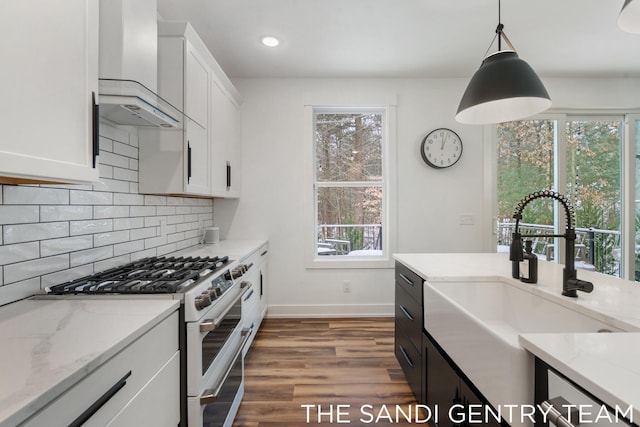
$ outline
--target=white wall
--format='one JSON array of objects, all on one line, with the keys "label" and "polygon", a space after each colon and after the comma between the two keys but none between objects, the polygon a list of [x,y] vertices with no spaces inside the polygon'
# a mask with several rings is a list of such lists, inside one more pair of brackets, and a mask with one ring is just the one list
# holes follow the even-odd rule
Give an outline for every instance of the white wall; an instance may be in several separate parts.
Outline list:
[{"label": "white wall", "polygon": [[[214,204],[215,222],[227,238],[268,238],[270,242],[269,300],[271,316],[324,316],[391,315],[393,308],[393,270],[319,270],[305,269],[303,252],[307,243],[302,193],[312,190],[304,179],[304,145],[309,140],[304,136],[303,105],[310,99],[356,99],[363,93],[395,94],[397,98],[397,162],[398,246],[396,252],[479,252],[492,250],[493,170],[492,127],[459,125],[453,118],[461,95],[467,83],[467,79],[385,79],[373,80],[351,79],[238,79],[233,82],[243,96],[243,180],[242,197],[239,201],[216,200]],[[556,108],[632,108],[640,106],[640,80],[545,79]],[[463,157],[453,168],[445,170],[432,170],[422,162],[419,152],[420,142],[427,132],[438,127],[449,127],[459,133],[464,143]],[[473,214],[474,225],[459,225],[461,214]],[[343,280],[351,281],[352,290],[349,295],[342,292]]]}]

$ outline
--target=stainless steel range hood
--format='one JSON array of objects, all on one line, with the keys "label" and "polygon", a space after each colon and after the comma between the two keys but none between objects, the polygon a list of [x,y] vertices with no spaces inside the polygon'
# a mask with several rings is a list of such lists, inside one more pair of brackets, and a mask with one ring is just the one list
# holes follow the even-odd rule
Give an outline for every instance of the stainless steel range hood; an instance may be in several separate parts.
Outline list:
[{"label": "stainless steel range hood", "polygon": [[140,83],[132,80],[108,79],[99,79],[99,94],[100,116],[120,125],[161,127],[171,129],[183,129],[184,115],[175,107]]}]

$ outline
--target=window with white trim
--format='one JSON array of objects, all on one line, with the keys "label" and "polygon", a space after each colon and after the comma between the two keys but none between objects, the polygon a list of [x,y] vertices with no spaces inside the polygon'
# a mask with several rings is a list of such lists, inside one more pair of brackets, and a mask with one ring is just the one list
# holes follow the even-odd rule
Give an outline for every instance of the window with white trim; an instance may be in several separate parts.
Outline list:
[{"label": "window with white trim", "polygon": [[314,259],[320,261],[388,259],[389,254],[387,218],[388,196],[388,163],[387,110],[383,108],[342,108],[314,107],[313,112],[313,172],[315,240]]}]

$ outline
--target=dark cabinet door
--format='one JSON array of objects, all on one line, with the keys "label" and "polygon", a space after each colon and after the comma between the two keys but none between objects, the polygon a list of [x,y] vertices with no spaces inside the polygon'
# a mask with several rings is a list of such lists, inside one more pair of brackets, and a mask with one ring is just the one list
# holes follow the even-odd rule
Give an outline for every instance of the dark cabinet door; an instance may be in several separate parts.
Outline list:
[{"label": "dark cabinet door", "polygon": [[[438,408],[438,418],[434,424],[438,427],[450,427],[462,425],[452,422],[460,418],[455,411],[454,405],[459,405],[463,403],[459,377],[455,371],[441,354],[429,337],[425,335],[426,371],[426,401],[428,406],[432,408]],[[455,412],[449,414],[450,409]]]},{"label": "dark cabinet door", "polygon": [[418,402],[424,402],[424,398],[422,394],[422,379],[424,374],[423,369],[422,355],[420,354],[402,328],[398,327],[396,319],[395,336],[395,354],[398,361],[404,372],[407,381]]}]

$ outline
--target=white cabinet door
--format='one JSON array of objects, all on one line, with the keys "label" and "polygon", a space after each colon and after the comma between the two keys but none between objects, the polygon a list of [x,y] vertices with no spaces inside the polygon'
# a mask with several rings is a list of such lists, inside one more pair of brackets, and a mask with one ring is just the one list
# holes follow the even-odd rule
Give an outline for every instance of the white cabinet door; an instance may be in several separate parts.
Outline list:
[{"label": "white cabinet door", "polygon": [[3,129],[0,141],[0,178],[0,182],[27,182],[31,180],[49,182],[92,182],[98,180],[98,170],[94,165],[97,140],[94,135],[92,94],[98,95],[98,0],[2,0],[0,4],[0,51],[3,55],[0,70],[0,123]]},{"label": "white cabinet door", "polygon": [[211,196],[209,125],[209,86],[210,70],[205,58],[208,52],[201,52],[188,38],[192,30],[185,34],[185,27],[170,26],[171,31],[182,31],[167,33],[166,25],[158,27],[165,32],[158,38],[158,85],[159,95],[180,109],[185,113],[183,133],[179,134],[170,130],[139,130],[140,153],[139,168],[139,191],[143,193],[166,194],[182,194],[200,196]]},{"label": "white cabinet door", "polygon": [[185,55],[184,59],[185,69],[184,96],[185,112],[189,117],[197,122],[204,128],[208,128],[209,82],[210,71],[202,55],[193,46],[187,39],[185,45]]},{"label": "white cabinet door", "polygon": [[211,118],[212,152],[211,162],[212,172],[212,192],[214,196],[231,198],[240,196],[240,112],[238,107],[214,79],[211,92],[212,110]]},{"label": "white cabinet door", "polygon": [[207,195],[210,193],[209,178],[209,148],[207,131],[194,121],[187,120],[185,148],[187,154],[185,157],[186,165],[185,169],[187,173],[185,181],[185,192],[191,194],[198,194]]}]

